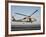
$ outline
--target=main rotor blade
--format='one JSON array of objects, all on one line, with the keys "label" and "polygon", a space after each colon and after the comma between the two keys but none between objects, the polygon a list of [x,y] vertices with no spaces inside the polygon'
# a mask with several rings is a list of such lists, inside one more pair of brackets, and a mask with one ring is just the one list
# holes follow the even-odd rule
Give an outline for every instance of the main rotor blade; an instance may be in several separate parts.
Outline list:
[{"label": "main rotor blade", "polygon": [[16,14],[24,16],[28,16],[20,13],[19,13],[14,13]]},{"label": "main rotor blade", "polygon": [[38,11],[37,9],[34,13],[33,12],[31,16]]}]

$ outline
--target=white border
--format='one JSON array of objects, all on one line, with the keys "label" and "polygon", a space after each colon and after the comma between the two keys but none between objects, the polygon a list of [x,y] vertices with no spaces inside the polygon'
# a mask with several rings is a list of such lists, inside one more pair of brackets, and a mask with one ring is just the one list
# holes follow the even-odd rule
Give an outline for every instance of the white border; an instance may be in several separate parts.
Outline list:
[{"label": "white border", "polygon": [[[35,4],[26,4],[14,3],[8,3],[8,16],[9,14],[8,19],[9,17],[8,22],[8,34],[20,34],[31,33],[38,33],[41,32],[39,33],[43,32],[43,5],[39,4],[41,5]],[[11,19],[10,21],[11,17],[11,5],[13,5],[17,6],[15,5],[20,6],[36,6],[41,7],[41,30],[36,30],[30,31],[32,30],[24,31],[12,31],[11,33]]]}]

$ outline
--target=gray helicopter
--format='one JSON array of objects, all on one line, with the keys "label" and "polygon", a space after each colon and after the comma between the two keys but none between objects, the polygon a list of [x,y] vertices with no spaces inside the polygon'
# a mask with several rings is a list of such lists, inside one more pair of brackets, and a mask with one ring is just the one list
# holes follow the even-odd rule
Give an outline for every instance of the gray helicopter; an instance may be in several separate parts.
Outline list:
[{"label": "gray helicopter", "polygon": [[22,22],[31,22],[31,23],[35,21],[37,21],[37,19],[30,17],[35,14],[38,10],[37,10],[34,12],[29,16],[25,15],[26,14],[16,13],[15,11],[15,14],[23,16],[27,16],[22,19],[16,20],[13,15],[12,19],[13,17],[13,20],[11,21]]}]

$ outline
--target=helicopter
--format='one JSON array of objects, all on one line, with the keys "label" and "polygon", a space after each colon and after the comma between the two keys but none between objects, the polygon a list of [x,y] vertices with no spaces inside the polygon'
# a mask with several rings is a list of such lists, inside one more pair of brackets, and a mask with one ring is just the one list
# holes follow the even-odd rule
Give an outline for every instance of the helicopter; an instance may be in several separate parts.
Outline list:
[{"label": "helicopter", "polygon": [[16,20],[14,19],[16,18],[12,17],[13,18],[13,22],[14,21],[20,22],[18,21],[23,22],[31,22],[31,23],[38,20],[34,19],[36,18],[32,18],[32,14],[33,15],[39,10],[37,10],[34,12],[29,16],[24,14],[18,13],[15,12],[15,14],[23,16],[27,16],[22,19]]}]

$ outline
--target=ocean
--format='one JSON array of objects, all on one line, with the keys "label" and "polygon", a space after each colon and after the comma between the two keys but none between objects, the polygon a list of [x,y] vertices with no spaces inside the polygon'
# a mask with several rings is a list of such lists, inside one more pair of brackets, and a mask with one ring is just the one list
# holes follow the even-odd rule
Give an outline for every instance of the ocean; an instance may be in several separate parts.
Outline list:
[{"label": "ocean", "polygon": [[41,25],[39,24],[35,24],[33,25],[29,24],[27,25],[11,25],[11,31],[19,31],[30,30],[40,30],[41,29]]}]

